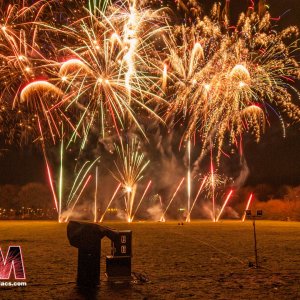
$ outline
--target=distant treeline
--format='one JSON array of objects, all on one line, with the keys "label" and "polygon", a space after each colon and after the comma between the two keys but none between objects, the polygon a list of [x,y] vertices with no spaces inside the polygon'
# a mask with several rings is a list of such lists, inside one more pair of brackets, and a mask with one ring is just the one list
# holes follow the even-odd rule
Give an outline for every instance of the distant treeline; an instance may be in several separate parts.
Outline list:
[{"label": "distant treeline", "polygon": [[[241,218],[244,212],[247,201],[251,193],[253,193],[252,210],[254,211],[259,209],[263,210],[263,219],[288,220],[300,221],[300,186],[295,187],[287,186],[274,187],[266,184],[261,184],[253,187],[247,186],[235,191],[231,200],[224,212],[223,218]],[[39,183],[32,182],[22,186],[8,184],[0,186],[0,219],[11,219],[15,218],[36,219],[54,219],[57,217],[51,192],[46,185]],[[198,204],[200,209],[195,210],[195,217],[206,218],[209,214],[202,214],[201,211],[205,212],[205,208],[210,204],[207,199],[203,199],[202,203],[200,198]],[[147,208],[147,200],[143,206]],[[84,198],[87,202],[90,197]],[[199,213],[197,216],[197,210]]]},{"label": "distant treeline", "polygon": [[263,210],[263,219],[282,220],[289,220],[300,221],[300,186],[295,187],[287,186],[274,187],[270,185],[265,184],[261,184],[254,187],[244,187],[239,190],[236,194],[235,200],[237,204],[236,208],[233,203],[232,206],[238,213],[243,213],[248,198],[251,193],[253,193],[253,202],[252,207],[253,211],[258,210]]}]

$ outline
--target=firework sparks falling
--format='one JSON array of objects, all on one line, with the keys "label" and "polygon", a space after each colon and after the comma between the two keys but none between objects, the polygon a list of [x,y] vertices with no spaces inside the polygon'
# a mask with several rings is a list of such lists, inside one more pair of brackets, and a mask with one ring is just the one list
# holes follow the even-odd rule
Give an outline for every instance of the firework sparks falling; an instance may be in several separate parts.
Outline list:
[{"label": "firework sparks falling", "polygon": [[125,85],[128,91],[129,97],[129,102],[131,99],[131,76],[133,76],[135,72],[134,55],[136,51],[137,41],[136,31],[137,27],[136,20],[136,1],[134,0],[130,6],[129,9],[130,13],[129,18],[124,27],[124,41],[127,48],[128,49],[124,57],[124,60],[127,66],[127,71],[125,74]]},{"label": "firework sparks falling", "polygon": [[300,112],[299,107],[292,103],[292,95],[300,96],[292,85],[295,79],[299,78],[299,65],[293,54],[298,50],[297,42],[286,43],[285,40],[290,39],[298,35],[298,28],[290,27],[280,32],[276,32],[272,30],[271,18],[268,12],[259,14],[255,12],[241,15],[236,26],[236,30],[231,30],[222,20],[218,24],[213,20],[220,17],[214,11],[212,17],[199,18],[196,25],[174,27],[166,39],[166,46],[169,77],[171,82],[169,90],[178,92],[170,93],[171,107],[168,112],[171,118],[175,113],[186,120],[186,137],[194,132],[198,132],[203,143],[204,150],[212,139],[218,150],[218,160],[222,152],[221,149],[228,136],[230,144],[235,142],[245,132],[252,132],[258,142],[262,133],[265,129],[265,119],[273,109],[279,111],[278,115],[281,122],[281,114],[287,115],[294,121],[299,121]]},{"label": "firework sparks falling", "polygon": [[[150,58],[145,59],[145,53],[153,53],[152,58],[157,57],[153,44],[153,38],[164,29],[158,26],[161,18],[159,11],[152,11],[148,9],[137,8],[135,2],[124,1],[120,5],[112,4],[105,10],[98,9],[88,10],[85,16],[65,28],[63,33],[70,36],[76,41],[75,45],[65,47],[62,51],[72,58],[62,63],[59,74],[65,83],[66,97],[65,101],[69,103],[68,107],[79,106],[85,116],[78,121],[77,128],[82,127],[87,122],[92,122],[91,128],[97,124],[97,120],[100,120],[102,137],[103,139],[110,131],[114,130],[119,134],[127,126],[126,121],[132,121],[142,131],[135,112],[135,107],[145,110],[155,118],[159,118],[147,103],[148,99],[150,102],[162,100],[148,88],[155,85],[155,81],[159,81],[159,77],[150,76],[150,70],[158,68]],[[153,25],[155,20],[158,25]]]},{"label": "firework sparks falling", "polygon": [[145,159],[145,155],[142,153],[140,153],[140,144],[137,140],[133,139],[130,144],[124,145],[122,141],[120,146],[115,145],[115,149],[118,155],[118,160],[115,164],[117,171],[116,173],[113,173],[114,177],[121,183],[125,190],[125,198],[124,196],[127,218],[128,222],[131,222],[133,217],[133,212],[135,199],[135,195],[137,187],[137,183],[143,178],[143,173],[150,161]]},{"label": "firework sparks falling", "polygon": [[[216,207],[218,176],[212,162],[218,163],[225,144],[240,147],[243,133],[250,132],[258,143],[270,122],[270,115],[275,114],[279,119],[285,136],[285,117],[292,122],[300,121],[299,93],[294,84],[300,73],[296,53],[298,49],[298,29],[293,26],[276,32],[273,21],[267,9],[260,4],[258,13],[253,7],[239,17],[237,24],[230,24],[228,0],[222,15],[216,3],[210,16],[204,16],[201,9],[192,10],[193,17],[181,25],[166,21],[167,17],[158,9],[153,10],[136,1],[121,1],[114,3],[107,1],[89,1],[89,8],[73,3],[72,9],[51,1],[38,1],[30,7],[25,0],[9,6],[1,12],[0,39],[1,80],[0,119],[0,133],[11,143],[16,134],[23,141],[30,141],[29,137],[40,139],[45,160],[48,177],[59,219],[63,208],[63,161],[67,160],[64,143],[67,150],[80,144],[79,156],[88,148],[93,137],[98,141],[116,135],[121,140],[131,132],[147,133],[144,117],[157,121],[163,119],[168,123],[168,132],[177,130],[178,125],[183,127],[184,137],[188,142],[187,202],[188,221],[197,196],[191,206],[192,187],[190,167],[191,144],[190,137],[195,135],[195,141],[201,143],[202,154],[211,147],[211,169],[203,188],[210,189],[208,193],[212,200],[213,218],[216,222]],[[142,154],[132,147],[130,141],[119,147],[116,177],[125,191],[125,204],[128,222],[132,220],[147,190],[148,185],[139,203],[135,205],[135,197],[142,174],[148,163]],[[61,151],[57,198],[46,150],[48,139],[53,144],[60,140]],[[66,206],[72,206],[86,182],[94,163],[88,160],[76,175]],[[181,0],[180,5],[188,15],[190,11]],[[95,213],[97,208],[97,190],[96,186],[94,207]],[[69,15],[66,21],[62,15]]]}]

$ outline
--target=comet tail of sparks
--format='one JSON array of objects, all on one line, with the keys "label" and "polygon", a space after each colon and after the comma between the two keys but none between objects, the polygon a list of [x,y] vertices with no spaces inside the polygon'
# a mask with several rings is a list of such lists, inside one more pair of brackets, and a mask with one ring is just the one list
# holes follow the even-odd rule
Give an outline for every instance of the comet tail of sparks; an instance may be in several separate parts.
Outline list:
[{"label": "comet tail of sparks", "polygon": [[208,177],[206,175],[202,181],[196,196],[193,202],[189,213],[188,214],[187,218],[186,218],[186,222],[188,222],[187,220],[189,220],[190,222],[191,218],[191,214],[195,205],[196,202],[201,192],[202,191]]},{"label": "comet tail of sparks", "polygon": [[251,193],[247,202],[246,206],[245,211],[242,218],[242,222],[244,222],[246,217],[246,212],[249,208],[253,197],[253,194]]},{"label": "comet tail of sparks", "polygon": [[99,221],[100,222],[102,222],[106,213],[112,202],[116,196],[121,186],[121,184],[120,182],[113,194],[108,204],[101,217]]},{"label": "comet tail of sparks", "polygon": [[165,220],[165,215],[174,199],[176,196],[179,190],[185,179],[185,177],[183,177],[176,189],[168,204],[163,213],[160,219],[161,222],[164,222]]},{"label": "comet tail of sparks", "polygon": [[224,202],[224,203],[219,213],[219,214],[216,219],[216,222],[218,222],[224,210],[224,209],[226,206],[233,192],[233,190],[231,190],[227,196],[225,201]]}]

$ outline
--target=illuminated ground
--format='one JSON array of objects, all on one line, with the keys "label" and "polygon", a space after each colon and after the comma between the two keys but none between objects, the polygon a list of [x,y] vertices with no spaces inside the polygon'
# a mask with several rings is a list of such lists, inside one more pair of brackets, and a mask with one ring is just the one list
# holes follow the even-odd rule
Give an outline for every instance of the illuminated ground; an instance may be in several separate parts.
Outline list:
[{"label": "illuminated ground", "polygon": [[[95,299],[231,299],[300,299],[300,223],[261,221],[257,222],[257,229],[260,261],[263,268],[258,270],[248,268],[248,261],[253,259],[252,223],[248,222],[242,224],[238,222],[221,222],[217,224],[203,221],[181,226],[176,223],[138,223],[132,224],[112,223],[106,224],[118,228],[132,228],[134,237],[133,248],[134,252],[133,265],[133,271],[147,274],[150,282],[121,288],[117,291],[102,280],[100,289],[96,292]],[[0,247],[6,251],[9,244],[21,245],[23,250],[28,286],[20,288],[0,288],[0,299],[93,299],[92,295],[85,297],[81,296],[75,285],[77,250],[69,246],[66,236],[66,225],[53,222],[9,221],[1,221],[0,226]],[[103,255],[108,252],[109,240],[103,240]],[[104,265],[101,271],[104,280]]]}]

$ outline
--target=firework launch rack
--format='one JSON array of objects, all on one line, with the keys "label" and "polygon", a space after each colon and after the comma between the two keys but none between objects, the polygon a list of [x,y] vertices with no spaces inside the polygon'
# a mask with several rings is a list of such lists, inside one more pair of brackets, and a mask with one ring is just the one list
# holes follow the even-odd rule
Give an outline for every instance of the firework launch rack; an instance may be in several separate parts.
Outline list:
[{"label": "firework launch rack", "polygon": [[101,239],[105,237],[109,238],[111,241],[111,255],[106,256],[106,274],[108,281],[116,282],[117,281],[131,281],[131,268],[132,246],[132,230],[117,230],[104,226],[93,223],[76,221],[69,221],[67,228],[67,236],[71,246],[78,248],[78,258],[77,281],[77,286],[99,286],[100,278]]},{"label": "firework launch rack", "polygon": [[253,228],[254,246],[255,263],[255,267],[258,268],[259,266],[258,258],[257,241],[256,226],[255,221],[257,218],[261,218],[263,216],[263,212],[262,210],[258,210],[257,209],[256,214],[252,215],[252,211],[248,209],[248,210],[245,211],[246,217],[250,219],[251,218],[253,222]]}]

